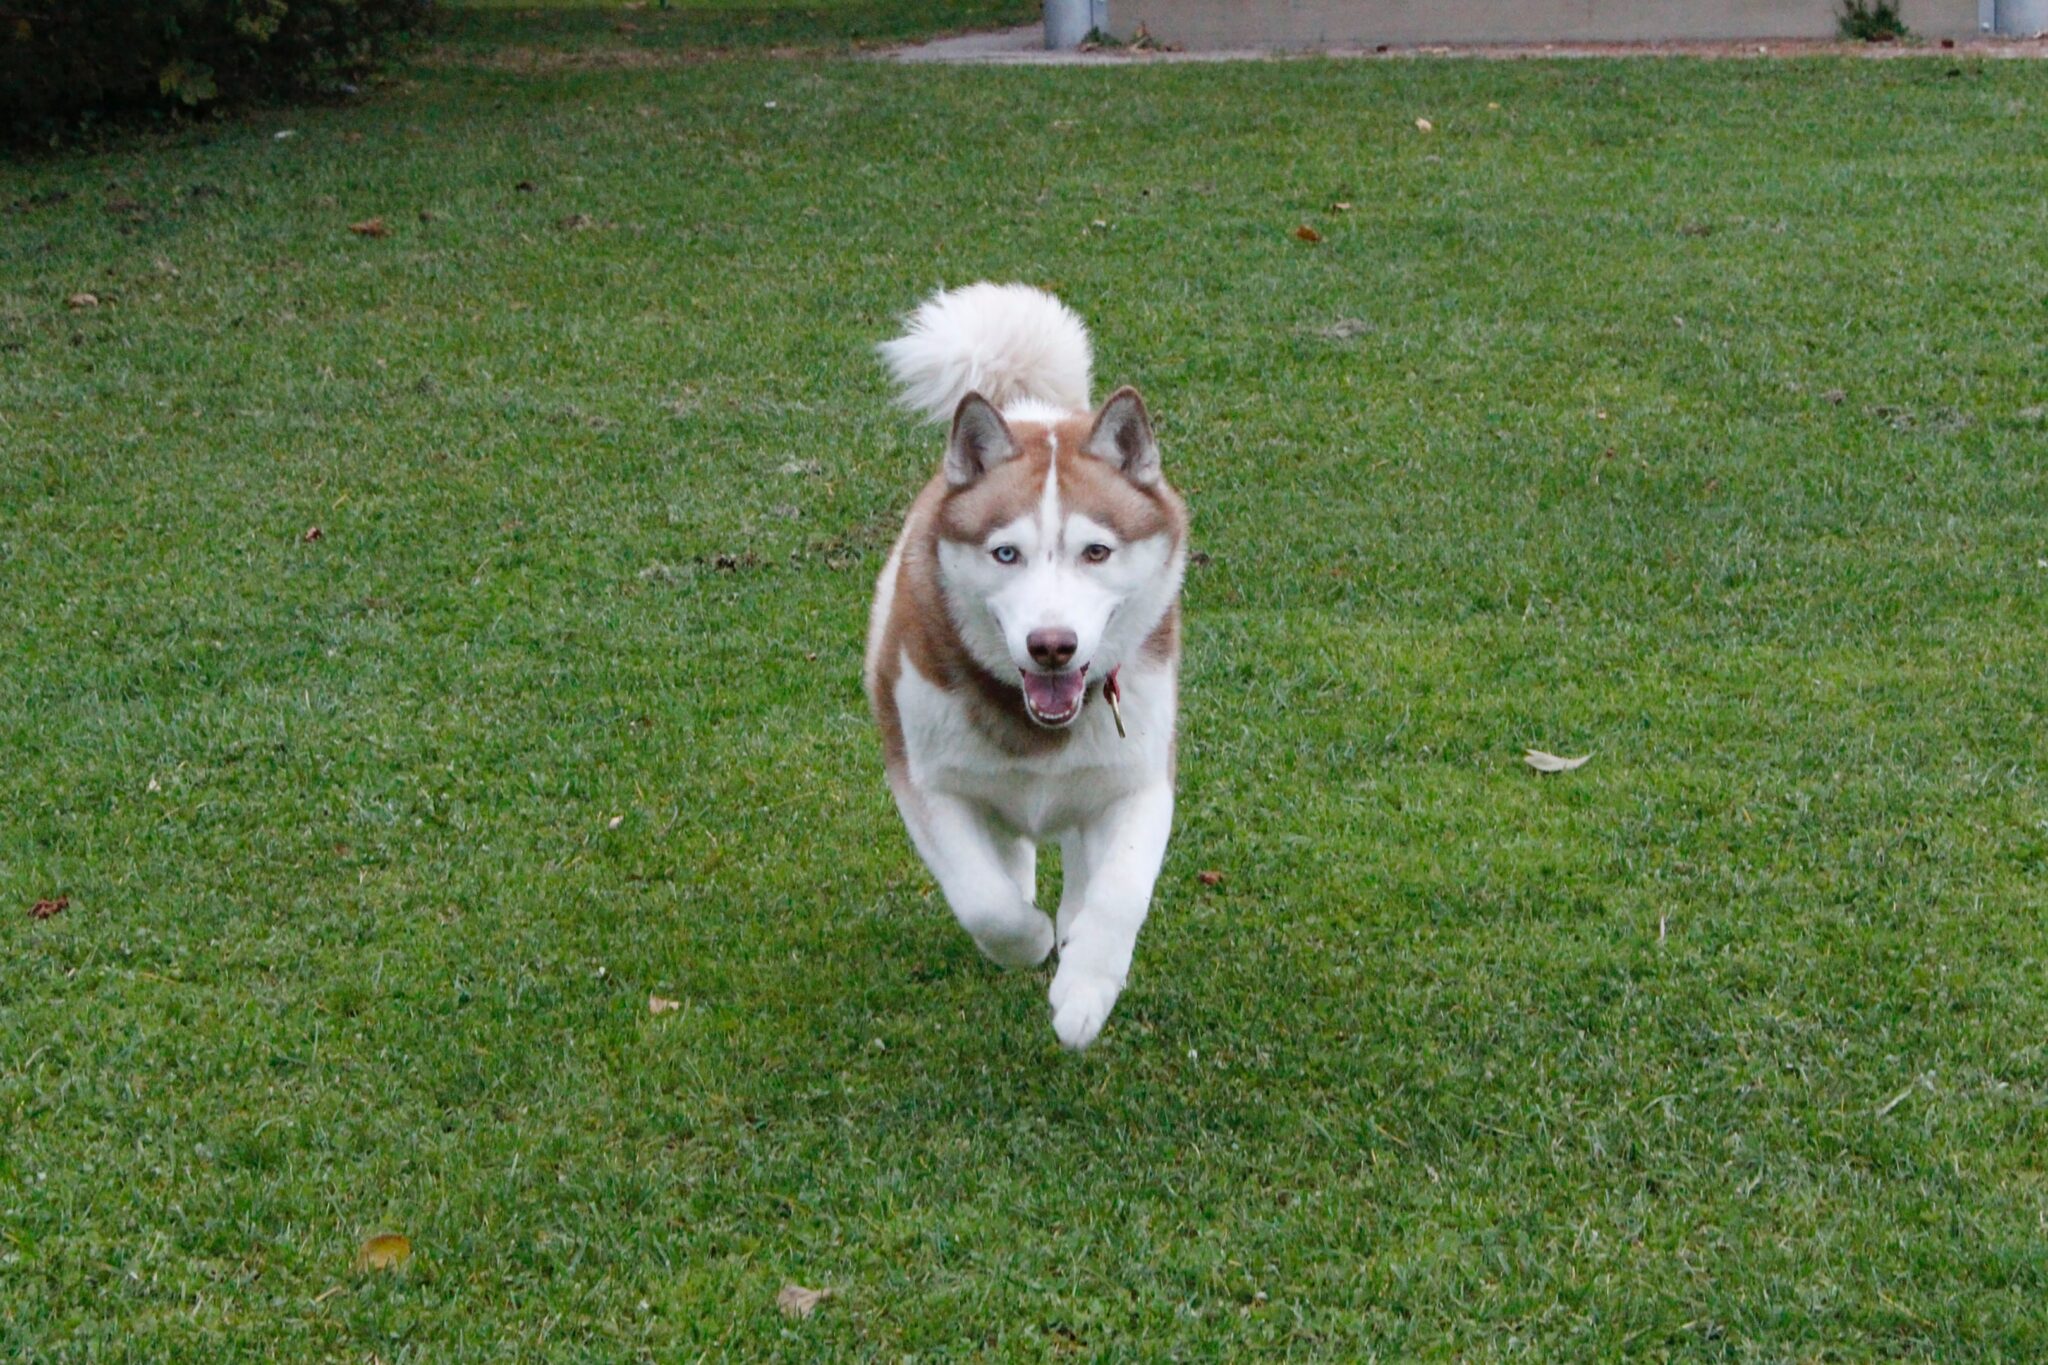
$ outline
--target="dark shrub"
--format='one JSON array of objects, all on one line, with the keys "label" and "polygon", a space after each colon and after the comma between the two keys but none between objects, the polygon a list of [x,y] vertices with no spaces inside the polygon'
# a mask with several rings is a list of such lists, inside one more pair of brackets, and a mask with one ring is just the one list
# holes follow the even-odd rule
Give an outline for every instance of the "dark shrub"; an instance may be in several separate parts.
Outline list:
[{"label": "dark shrub", "polygon": [[1870,42],[1889,42],[1908,37],[1908,30],[1900,14],[1900,0],[1844,0],[1843,10],[1839,18],[1839,27],[1842,37]]},{"label": "dark shrub", "polygon": [[434,0],[0,0],[0,117],[16,137],[48,131],[85,115],[148,108],[194,108],[214,103],[334,92],[364,72],[393,35],[424,20]]}]

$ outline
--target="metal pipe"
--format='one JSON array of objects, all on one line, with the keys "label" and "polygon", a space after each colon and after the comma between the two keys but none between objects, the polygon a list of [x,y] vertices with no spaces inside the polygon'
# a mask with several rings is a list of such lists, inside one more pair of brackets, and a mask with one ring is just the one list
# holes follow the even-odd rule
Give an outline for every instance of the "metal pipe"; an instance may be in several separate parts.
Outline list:
[{"label": "metal pipe", "polygon": [[1099,29],[1106,31],[1108,24],[1108,0],[1043,0],[1045,47],[1050,50],[1078,47],[1092,31]]},{"label": "metal pipe", "polygon": [[2048,0],[1996,0],[1996,29],[1999,34],[2013,36],[2034,36],[2048,31]]}]

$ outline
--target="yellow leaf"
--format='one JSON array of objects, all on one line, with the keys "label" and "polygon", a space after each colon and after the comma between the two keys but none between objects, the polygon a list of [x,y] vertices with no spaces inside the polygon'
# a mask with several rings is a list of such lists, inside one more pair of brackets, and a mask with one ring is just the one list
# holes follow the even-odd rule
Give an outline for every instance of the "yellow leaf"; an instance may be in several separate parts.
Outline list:
[{"label": "yellow leaf", "polygon": [[648,1000],[648,1008],[651,1015],[659,1015],[680,1010],[682,1003],[678,1000],[667,998],[651,993]]},{"label": "yellow leaf", "polygon": [[1415,121],[1415,127],[1421,132],[1428,133],[1433,131],[1433,124],[1428,118],[1417,118]]},{"label": "yellow leaf", "polygon": [[1525,751],[1524,762],[1537,771],[1544,773],[1566,772],[1579,768],[1589,761],[1591,754],[1575,758],[1567,758],[1532,748]]},{"label": "yellow leaf", "polygon": [[381,1232],[366,1239],[359,1250],[354,1266],[358,1271],[395,1269],[405,1264],[412,1257],[412,1245],[405,1235]]}]

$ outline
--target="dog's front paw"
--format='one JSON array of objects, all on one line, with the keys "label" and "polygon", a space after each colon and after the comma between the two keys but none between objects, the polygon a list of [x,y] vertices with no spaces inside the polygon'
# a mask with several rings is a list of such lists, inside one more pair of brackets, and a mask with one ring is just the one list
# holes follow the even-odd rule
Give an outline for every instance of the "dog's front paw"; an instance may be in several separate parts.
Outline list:
[{"label": "dog's front paw", "polygon": [[1055,976],[1049,991],[1055,1033],[1063,1046],[1074,1051],[1084,1050],[1097,1039],[1120,994],[1122,983],[1116,979],[1063,964]]},{"label": "dog's front paw", "polygon": [[987,929],[974,935],[975,940],[982,953],[997,965],[1007,969],[1032,968],[1044,961],[1051,951],[1054,941],[1054,929],[1050,919],[1035,910],[1031,911],[999,929]]}]

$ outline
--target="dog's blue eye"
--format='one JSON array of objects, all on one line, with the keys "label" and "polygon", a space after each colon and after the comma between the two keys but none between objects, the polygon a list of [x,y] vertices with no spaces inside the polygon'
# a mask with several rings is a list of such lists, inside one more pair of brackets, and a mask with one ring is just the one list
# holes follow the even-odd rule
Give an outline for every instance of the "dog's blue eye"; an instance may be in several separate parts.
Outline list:
[{"label": "dog's blue eye", "polygon": [[1004,545],[995,548],[992,552],[993,558],[999,563],[1007,565],[1017,563],[1020,554],[1014,546]]},{"label": "dog's blue eye", "polygon": [[1093,564],[1098,564],[1107,560],[1113,554],[1110,546],[1097,543],[1088,545],[1083,552],[1084,561]]}]

